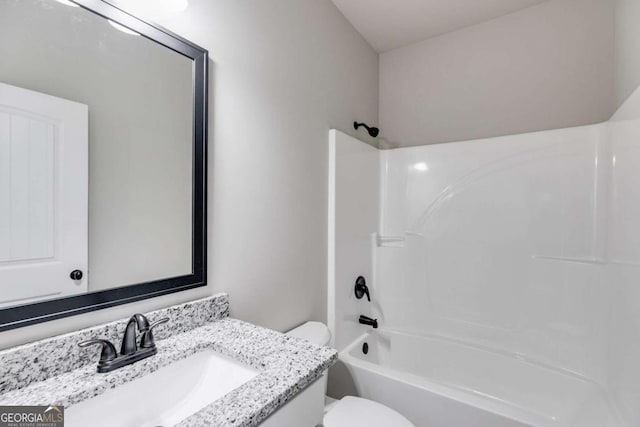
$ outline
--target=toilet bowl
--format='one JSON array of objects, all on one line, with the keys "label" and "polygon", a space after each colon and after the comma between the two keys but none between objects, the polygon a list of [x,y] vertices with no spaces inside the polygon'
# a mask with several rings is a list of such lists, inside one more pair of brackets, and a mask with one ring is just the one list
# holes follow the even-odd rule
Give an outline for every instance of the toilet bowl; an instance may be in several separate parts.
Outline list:
[{"label": "toilet bowl", "polygon": [[[337,401],[330,398],[326,398],[323,427],[416,427],[399,413],[379,403],[367,399],[351,396],[347,396]],[[308,322],[288,332],[287,335],[307,340],[321,346],[328,345],[331,338],[330,330],[321,322]],[[323,381],[326,395],[327,373],[324,373],[319,381]]]}]

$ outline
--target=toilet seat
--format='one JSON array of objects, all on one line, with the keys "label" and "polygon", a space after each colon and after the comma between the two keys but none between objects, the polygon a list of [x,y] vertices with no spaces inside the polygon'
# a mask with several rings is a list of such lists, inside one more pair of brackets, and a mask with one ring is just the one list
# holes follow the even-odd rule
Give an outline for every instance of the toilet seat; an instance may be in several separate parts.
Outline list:
[{"label": "toilet seat", "polygon": [[416,427],[410,422],[397,412],[383,405],[370,400],[351,396],[347,396],[342,399],[333,406],[324,417],[323,423],[324,427]]}]

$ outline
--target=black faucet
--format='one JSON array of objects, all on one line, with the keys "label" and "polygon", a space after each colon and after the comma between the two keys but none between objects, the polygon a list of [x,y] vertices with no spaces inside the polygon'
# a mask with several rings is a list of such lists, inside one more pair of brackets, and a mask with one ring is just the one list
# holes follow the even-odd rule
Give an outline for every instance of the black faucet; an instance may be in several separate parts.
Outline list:
[{"label": "black faucet", "polygon": [[[147,318],[141,314],[136,314],[131,317],[126,326],[122,341],[120,354],[124,356],[133,354],[137,352],[138,348],[136,340],[136,329],[144,335],[149,331],[151,327]],[[142,344],[142,339],[140,347],[145,348]],[[146,347],[152,347],[152,345]]]},{"label": "black faucet", "polygon": [[[114,346],[110,341],[102,339],[94,339],[82,342],[78,344],[81,347],[85,347],[98,344],[102,346],[101,354],[97,369],[98,373],[103,373],[110,372],[121,367],[126,366],[156,354],[157,350],[152,333],[153,328],[168,321],[167,317],[150,324],[147,318],[141,314],[136,314],[130,318],[126,326],[122,341],[120,354],[117,353]],[[141,333],[140,344],[138,348],[136,333],[136,328]]]},{"label": "black faucet", "polygon": [[373,319],[363,315],[360,315],[359,319],[359,323],[365,325],[371,326],[375,329],[379,328],[378,327],[378,323],[377,319]]}]

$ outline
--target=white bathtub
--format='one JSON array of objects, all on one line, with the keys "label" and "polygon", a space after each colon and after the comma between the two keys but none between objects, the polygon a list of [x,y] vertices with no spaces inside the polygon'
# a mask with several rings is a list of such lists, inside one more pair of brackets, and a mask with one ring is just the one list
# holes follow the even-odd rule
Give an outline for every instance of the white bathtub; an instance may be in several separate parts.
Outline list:
[{"label": "white bathtub", "polygon": [[[380,402],[401,412],[418,427],[455,427],[552,426],[610,427],[622,425],[614,414],[601,387],[583,378],[510,355],[491,351],[440,337],[420,337],[387,330],[379,330],[363,336],[340,353],[340,359],[350,374],[353,386],[360,396]],[[365,341],[370,348],[366,356],[362,350]]]}]

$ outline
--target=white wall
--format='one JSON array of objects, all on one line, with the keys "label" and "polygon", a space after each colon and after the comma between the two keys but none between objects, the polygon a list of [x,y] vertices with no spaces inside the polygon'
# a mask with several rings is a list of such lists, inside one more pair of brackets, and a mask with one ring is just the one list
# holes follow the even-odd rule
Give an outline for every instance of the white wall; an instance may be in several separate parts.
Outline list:
[{"label": "white wall", "polygon": [[615,93],[616,95],[616,103],[619,107],[625,101],[640,84],[640,27],[638,23],[640,19],[640,3],[636,0],[616,0],[615,25],[616,85]]},{"label": "white wall", "polygon": [[211,58],[210,92],[209,223],[209,287],[7,332],[0,334],[0,348],[163,306],[222,291],[230,292],[232,316],[280,330],[286,330],[309,319],[326,320],[328,129],[335,128],[351,132],[354,119],[375,123],[377,119],[377,55],[328,0],[274,0],[267,2],[248,0],[190,0],[188,11],[160,23],[209,50]]},{"label": "white wall", "polygon": [[[340,351],[367,330],[357,322],[360,314],[374,317],[380,311],[375,293],[374,272],[373,242],[377,233],[379,217],[379,150],[339,131],[331,130],[329,144],[330,165],[329,178],[329,234],[328,321],[333,337],[333,346]],[[365,277],[372,298],[370,303],[365,296],[361,299],[357,299],[354,292],[355,281],[358,276]]]},{"label": "white wall", "polygon": [[387,146],[407,146],[474,139],[591,124],[608,120],[614,110],[614,0],[551,0],[527,9],[480,24],[380,54],[380,124]]}]

